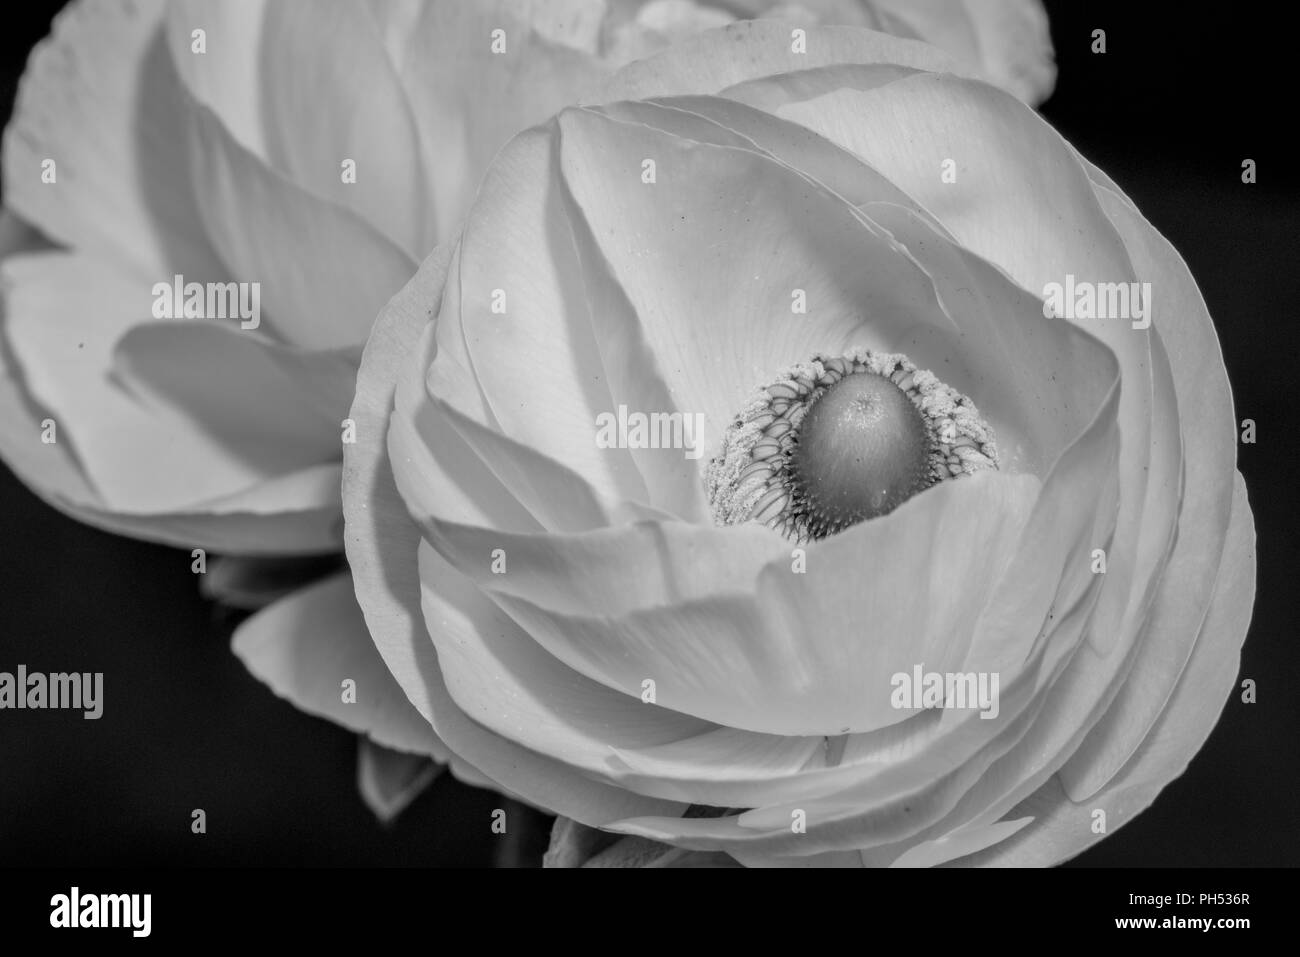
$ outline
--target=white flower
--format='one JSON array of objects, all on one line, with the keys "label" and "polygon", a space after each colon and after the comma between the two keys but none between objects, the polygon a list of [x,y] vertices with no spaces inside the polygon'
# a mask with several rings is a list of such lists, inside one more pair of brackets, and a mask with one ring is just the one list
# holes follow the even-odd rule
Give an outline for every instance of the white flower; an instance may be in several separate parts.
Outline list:
[{"label": "white flower", "polygon": [[[375,650],[372,673],[390,676],[452,754],[498,788],[585,825],[758,865],[1050,864],[1070,857],[1141,812],[1204,742],[1232,685],[1254,595],[1253,523],[1235,461],[1232,405],[1212,323],[1184,263],[1119,190],[1022,103],[986,84],[959,77],[935,50],[864,30],[811,28],[801,55],[784,24],[752,22],[695,37],[620,71],[594,99],[514,138],[491,166],[458,241],[440,248],[378,320],[362,362],[344,485],[348,559]],[[983,465],[920,488],[905,474],[907,500],[872,516],[839,514],[794,539],[762,522],[715,523],[704,459],[638,442],[593,443],[594,422],[611,408],[703,415],[709,456],[723,455],[765,395],[786,402],[828,370],[896,370],[903,391],[923,378],[887,356],[902,354],[952,389],[911,396],[925,415],[952,414],[926,441],[997,438]],[[1046,318],[1043,291],[1069,274],[1080,282],[1151,283],[1150,321]],[[998,698],[985,709],[899,705],[895,676],[983,675]],[[858,442],[837,419],[822,446]],[[955,415],[967,400],[979,409],[959,429]]]}]

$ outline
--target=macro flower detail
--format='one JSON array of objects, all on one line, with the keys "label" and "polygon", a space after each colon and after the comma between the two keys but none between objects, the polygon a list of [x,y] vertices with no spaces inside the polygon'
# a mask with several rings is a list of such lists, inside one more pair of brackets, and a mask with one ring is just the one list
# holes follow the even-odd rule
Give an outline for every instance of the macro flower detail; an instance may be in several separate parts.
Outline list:
[{"label": "macro flower detail", "polygon": [[708,466],[705,481],[715,521],[724,525],[753,520],[777,529],[797,542],[822,538],[863,520],[881,515],[938,481],[997,466],[997,452],[992,433],[970,401],[900,355],[879,355],[866,351],[832,358],[820,357],[785,371],[777,381],[759,391],[725,432],[721,452]]},{"label": "macro flower detail", "polygon": [[[1236,464],[1231,401],[1211,320],[1182,261],[1119,191],[1028,108],[930,50],[862,29],[808,30],[806,54],[792,51],[786,25],[754,21],[703,34],[622,69],[592,99],[514,137],[489,169],[458,241],[439,248],[379,318],[364,353],[352,414],[363,437],[345,455],[346,545],[358,599],[381,666],[454,756],[499,789],[560,815],[551,861],[580,859],[587,828],[626,838],[625,863],[694,854],[754,866],[1056,864],[1098,840],[1093,811],[1120,825],[1145,808],[1200,747],[1230,689],[1254,594],[1253,524]],[[1067,273],[1092,283],[1151,282],[1151,325],[1045,316],[1041,291]],[[593,425],[614,408],[702,420],[705,456],[699,459],[661,443],[593,442]],[[843,470],[848,462],[883,481],[864,489]]]}]

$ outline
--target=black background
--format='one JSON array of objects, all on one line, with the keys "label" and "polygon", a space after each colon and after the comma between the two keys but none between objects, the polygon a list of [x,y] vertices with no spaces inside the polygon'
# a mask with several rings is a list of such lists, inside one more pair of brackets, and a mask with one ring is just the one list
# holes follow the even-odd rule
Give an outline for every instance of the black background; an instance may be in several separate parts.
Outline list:
[{"label": "black background", "polygon": [[[502,850],[487,825],[501,798],[442,777],[389,828],[378,824],[356,794],[354,736],[293,709],[246,673],[227,647],[237,617],[199,598],[188,552],[136,542],[84,527],[48,508],[0,468],[0,669],[104,671],[106,708],[100,721],[84,721],[77,712],[7,711],[0,719],[0,864],[9,865],[488,865]],[[1187,260],[1216,321],[1240,418],[1256,420],[1259,443],[1239,448],[1258,530],[1259,594],[1239,676],[1257,680],[1260,701],[1246,706],[1234,694],[1204,749],[1143,815],[1072,862],[1070,866],[1239,866],[1300,864],[1300,697],[1300,642],[1292,612],[1298,535],[1292,488],[1300,471],[1297,401],[1298,195],[1288,130],[1295,122],[1294,52],[1281,49],[1282,25],[1215,5],[1049,1],[1060,73],[1055,94],[1041,110],[1082,153],[1111,175]],[[0,120],[6,119],[27,54],[61,3],[31,2],[7,7],[0,42]],[[1257,160],[1259,183],[1244,186],[1239,178],[1243,158]],[[191,834],[190,811],[201,806],[207,813],[208,833]],[[1095,27],[1107,30],[1107,53],[1089,52]]]}]

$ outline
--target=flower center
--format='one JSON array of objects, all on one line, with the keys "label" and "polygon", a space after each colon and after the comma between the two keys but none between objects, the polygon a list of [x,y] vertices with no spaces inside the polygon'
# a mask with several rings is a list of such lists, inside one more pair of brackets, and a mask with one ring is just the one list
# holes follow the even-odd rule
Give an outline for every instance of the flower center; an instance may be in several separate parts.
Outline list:
[{"label": "flower center", "polygon": [[724,526],[752,520],[764,523],[800,543],[829,536],[859,522],[883,515],[935,483],[998,465],[993,434],[970,400],[902,356],[859,350],[835,358],[819,357],[788,370],[752,398],[725,433],[722,451],[710,463],[705,478],[715,521]]},{"label": "flower center", "polygon": [[935,482],[929,467],[930,442],[924,418],[904,391],[887,378],[863,371],[847,376],[828,388],[812,402],[802,422],[798,439],[788,463],[792,504],[806,515],[811,536],[818,539],[863,520],[885,514]]}]

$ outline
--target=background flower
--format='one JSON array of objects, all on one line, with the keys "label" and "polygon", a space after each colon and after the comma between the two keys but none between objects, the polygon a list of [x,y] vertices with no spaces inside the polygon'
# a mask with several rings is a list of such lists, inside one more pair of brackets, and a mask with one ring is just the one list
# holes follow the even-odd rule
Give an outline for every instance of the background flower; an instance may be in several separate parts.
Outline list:
[{"label": "background flower", "polygon": [[[755,864],[1055,863],[1100,838],[1093,810],[1106,810],[1110,831],[1144,808],[1201,745],[1232,683],[1253,597],[1253,528],[1235,462],[1231,400],[1209,317],[1185,266],[1119,191],[1022,105],[988,87],[926,72],[946,65],[934,53],[863,31],[816,32],[807,59],[793,59],[786,28],[755,23],[682,43],[613,77],[599,109],[573,111],[512,141],[490,173],[458,246],[435,254],[376,326],[363,361],[345,489],[349,552],[359,597],[384,665],[452,752],[504,789],[582,823]],[[603,455],[589,441],[599,396],[641,408],[704,409],[718,434],[758,375],[863,341],[925,354],[977,400],[1009,449],[1006,474],[954,481],[881,518],[808,547],[809,575],[797,584],[787,571],[789,544],[765,529],[710,527],[689,462]],[[941,658],[955,649],[959,669],[1000,671],[1005,689],[999,721],[945,711],[892,723],[861,685],[911,654]],[[1141,276],[1158,290],[1153,328],[1044,321],[1038,289],[1066,272],[1107,282]],[[829,305],[802,325],[770,308],[797,276]],[[491,288],[524,290],[512,314],[490,313]],[[653,190],[635,178],[644,156],[663,158]],[[1087,558],[1100,542],[1110,555],[1107,574],[1092,574]],[[639,698],[641,676],[658,680],[658,704]],[[960,171],[954,184],[936,173],[954,155]],[[489,568],[494,547],[512,563],[504,575]],[[790,831],[793,813],[807,812],[808,834]],[[613,103],[671,95],[666,103]]]}]

